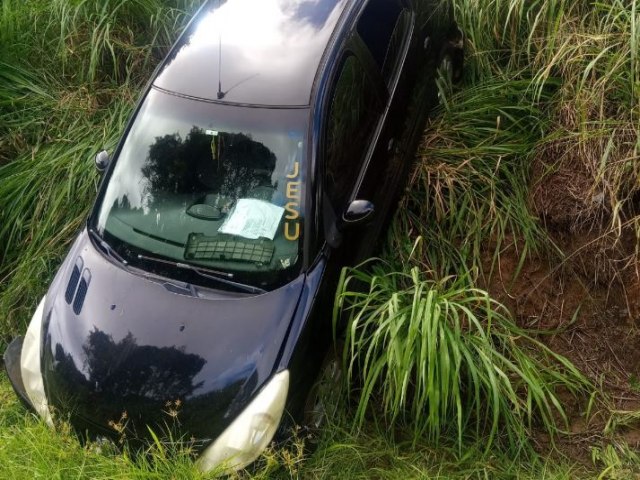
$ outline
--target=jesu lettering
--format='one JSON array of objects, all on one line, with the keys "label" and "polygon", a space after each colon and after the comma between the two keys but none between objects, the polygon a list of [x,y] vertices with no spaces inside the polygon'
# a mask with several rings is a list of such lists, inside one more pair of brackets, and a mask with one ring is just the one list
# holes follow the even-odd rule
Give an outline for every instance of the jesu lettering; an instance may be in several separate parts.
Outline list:
[{"label": "jesu lettering", "polygon": [[290,241],[295,241],[299,239],[300,233],[300,225],[299,221],[300,215],[301,189],[301,183],[299,179],[299,162],[295,162],[293,172],[287,175],[286,197],[288,201],[285,207],[285,212],[284,234],[286,239]]}]

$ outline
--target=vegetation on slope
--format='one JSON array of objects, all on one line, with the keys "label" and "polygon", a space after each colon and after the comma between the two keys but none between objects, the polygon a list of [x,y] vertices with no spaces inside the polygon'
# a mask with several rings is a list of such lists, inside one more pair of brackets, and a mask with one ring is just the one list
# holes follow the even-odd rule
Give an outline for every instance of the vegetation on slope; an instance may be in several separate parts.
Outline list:
[{"label": "vegetation on slope", "polygon": [[[355,420],[363,423],[373,404],[372,393],[379,392],[381,414],[392,423],[400,421],[413,430],[414,440],[425,439],[434,444],[447,435],[457,438],[457,446],[462,452],[470,436],[475,441],[482,437],[487,452],[491,452],[497,443],[504,450],[516,456],[527,452],[529,433],[535,420],[549,434],[556,434],[566,416],[556,388],[561,387],[572,394],[587,393],[592,388],[587,379],[565,358],[556,354],[530,332],[516,325],[505,308],[483,291],[471,286],[467,277],[451,277],[435,281],[431,271],[421,273],[417,266],[406,273],[386,272],[383,265],[375,265],[370,272],[355,271],[345,277],[339,289],[338,307],[348,314],[344,354],[349,384],[361,386]],[[360,282],[370,286],[367,292],[349,291],[350,282]],[[503,443],[495,438],[500,435],[506,437]]]},{"label": "vegetation on slope", "polygon": [[95,153],[104,147],[113,149],[142,87],[157,64],[167,52],[180,28],[190,17],[198,1],[112,0],[102,2],[56,0],[44,2],[33,0],[28,2],[8,0],[3,2],[0,11],[0,195],[3,200],[0,211],[0,346],[12,336],[25,329],[28,319],[52,274],[90,207],[99,180],[92,165]]},{"label": "vegetation on slope", "polygon": [[[366,405],[383,404],[382,413],[370,408],[368,414],[394,421],[402,414],[412,424],[426,429],[432,438],[447,432],[439,422],[448,413],[431,414],[441,400],[450,399],[448,428],[469,414],[474,420],[462,423],[467,436],[479,418],[473,415],[472,386],[480,377],[467,373],[468,363],[452,361],[465,347],[459,332],[468,335],[478,318],[493,317],[480,323],[486,331],[514,326],[527,332],[508,336],[543,376],[549,367],[558,381],[541,381],[568,414],[567,423],[538,410],[535,422],[502,420],[500,431],[511,450],[529,443],[541,453],[554,449],[589,468],[606,460],[631,467],[622,474],[612,465],[606,475],[625,477],[638,470],[632,450],[637,444],[638,377],[640,370],[636,321],[640,318],[638,265],[639,215],[638,148],[640,144],[637,50],[639,17],[636,2],[495,1],[456,1],[456,15],[467,35],[468,62],[464,89],[453,92],[442,82],[443,109],[427,128],[419,162],[388,241],[383,264],[350,274],[371,287],[364,297],[346,286],[340,294],[350,320],[345,355],[347,367],[356,366],[360,413]],[[459,319],[447,299],[464,289],[470,302],[487,294],[508,307],[507,318],[498,321],[484,301],[478,301]],[[519,370],[501,377],[522,401],[540,390]],[[572,362],[599,388],[594,396],[580,400],[567,394],[576,379]],[[438,346],[439,367],[416,361],[426,348],[419,341]],[[546,363],[546,347],[527,348],[531,336],[562,356]],[[510,393],[502,392],[500,414],[506,416],[518,400],[506,401]],[[622,429],[607,428],[621,415],[629,420]],[[396,341],[412,351],[399,356]],[[495,372],[504,373],[499,361],[492,361]],[[437,401],[428,397],[435,385]],[[565,429],[558,439],[548,435]],[[464,392],[456,404],[457,388]],[[442,331],[436,338],[434,324]],[[460,404],[468,406],[460,416]],[[535,403],[529,400],[527,414]]]},{"label": "vegetation on slope", "polygon": [[[640,313],[637,267],[640,204],[639,120],[640,70],[638,56],[640,16],[637,0],[456,0],[456,16],[466,34],[467,66],[463,88],[453,91],[443,79],[439,82],[443,104],[428,126],[416,170],[385,244],[384,262],[348,273],[371,286],[369,295],[358,296],[345,281],[340,299],[353,328],[344,346],[356,407],[341,403],[336,418],[324,431],[315,454],[305,459],[298,442],[266,456],[252,475],[315,478],[399,478],[440,476],[448,478],[574,478],[579,475],[626,479],[640,472],[635,425],[639,416],[640,341],[635,324]],[[0,13],[0,348],[24,326],[87,212],[97,185],[91,157],[102,147],[113,148],[143,84],[199,2],[195,0],[3,0]],[[160,442],[136,460],[97,444],[82,448],[68,431],[52,432],[20,408],[3,376],[0,387],[0,473],[5,477],[154,478],[199,478],[187,450]],[[588,381],[599,386],[597,401],[578,401],[566,391],[584,392]],[[447,347],[435,352],[420,342]],[[386,348],[395,342],[415,349]],[[422,361],[436,353],[439,363]],[[553,453],[549,432],[560,452]]]}]

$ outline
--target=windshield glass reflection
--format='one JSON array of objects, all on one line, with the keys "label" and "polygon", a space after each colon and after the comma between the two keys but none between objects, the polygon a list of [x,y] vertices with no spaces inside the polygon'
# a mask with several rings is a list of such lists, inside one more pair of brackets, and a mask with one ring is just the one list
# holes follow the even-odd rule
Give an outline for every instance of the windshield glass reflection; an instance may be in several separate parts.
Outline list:
[{"label": "windshield glass reflection", "polygon": [[276,288],[299,272],[302,230],[305,136],[308,110],[264,110],[214,105],[169,95],[152,89],[141,108],[118,157],[99,209],[96,227],[101,234],[105,233],[121,242],[120,253],[131,256],[144,253],[231,273],[236,280],[266,289]]}]

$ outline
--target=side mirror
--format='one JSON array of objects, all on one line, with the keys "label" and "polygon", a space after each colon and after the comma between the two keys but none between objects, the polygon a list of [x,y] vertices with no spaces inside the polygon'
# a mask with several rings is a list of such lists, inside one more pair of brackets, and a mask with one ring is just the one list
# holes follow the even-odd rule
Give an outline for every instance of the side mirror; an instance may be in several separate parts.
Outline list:
[{"label": "side mirror", "polygon": [[98,153],[95,158],[95,163],[97,170],[101,173],[103,173],[107,168],[110,162],[110,158],[109,153],[105,150],[103,150]]},{"label": "side mirror", "polygon": [[375,208],[373,204],[366,200],[354,200],[348,207],[342,217],[341,226],[343,228],[347,228],[364,224],[373,215]]}]

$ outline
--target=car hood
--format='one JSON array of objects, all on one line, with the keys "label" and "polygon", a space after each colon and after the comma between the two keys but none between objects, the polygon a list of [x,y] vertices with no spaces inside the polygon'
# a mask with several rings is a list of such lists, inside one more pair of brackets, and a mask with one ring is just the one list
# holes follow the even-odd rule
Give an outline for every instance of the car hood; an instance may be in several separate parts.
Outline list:
[{"label": "car hood", "polygon": [[[166,426],[177,427],[180,433],[207,443],[224,430],[274,372],[304,285],[304,275],[278,290],[255,296],[208,290],[207,298],[176,293],[177,289],[170,284],[133,273],[108,259],[94,247],[85,231],[79,236],[49,289],[44,311],[42,369],[47,397],[54,410],[69,418],[78,431],[101,435],[143,437],[148,433],[147,427],[163,430]],[[74,266],[81,264],[81,277],[85,278],[88,287],[69,288]]]}]

